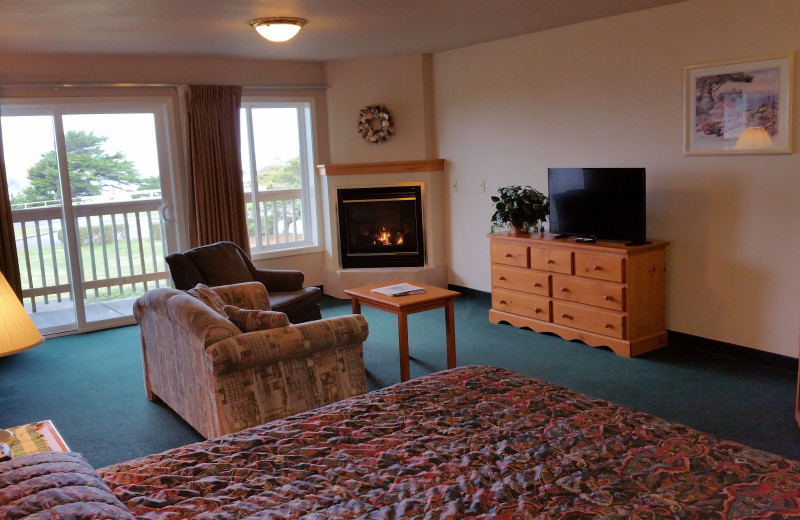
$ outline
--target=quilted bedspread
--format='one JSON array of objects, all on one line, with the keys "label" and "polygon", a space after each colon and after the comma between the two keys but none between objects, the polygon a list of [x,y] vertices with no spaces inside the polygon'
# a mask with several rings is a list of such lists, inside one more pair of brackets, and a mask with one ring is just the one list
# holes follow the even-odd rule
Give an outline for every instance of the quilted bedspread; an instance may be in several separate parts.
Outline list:
[{"label": "quilted bedspread", "polygon": [[683,519],[800,518],[800,463],[708,435],[662,419],[499,368],[474,366],[445,371],[244,431],[104,468],[99,472],[116,496],[139,518],[156,519],[195,518],[222,519],[245,518],[367,519],[536,518],[679,518]]}]

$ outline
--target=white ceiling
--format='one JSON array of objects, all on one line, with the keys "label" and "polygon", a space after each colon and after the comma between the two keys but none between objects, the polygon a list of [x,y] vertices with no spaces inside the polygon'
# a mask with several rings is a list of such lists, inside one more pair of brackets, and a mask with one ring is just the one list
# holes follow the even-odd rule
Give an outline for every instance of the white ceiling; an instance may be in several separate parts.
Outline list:
[{"label": "white ceiling", "polygon": [[[389,55],[423,54],[446,50],[677,2],[683,0],[0,0],[0,51],[69,54],[119,54],[208,56],[292,60],[334,60]],[[267,16],[293,16],[307,19],[308,23],[292,41],[283,44],[270,43],[260,37],[247,23],[250,19]]]}]

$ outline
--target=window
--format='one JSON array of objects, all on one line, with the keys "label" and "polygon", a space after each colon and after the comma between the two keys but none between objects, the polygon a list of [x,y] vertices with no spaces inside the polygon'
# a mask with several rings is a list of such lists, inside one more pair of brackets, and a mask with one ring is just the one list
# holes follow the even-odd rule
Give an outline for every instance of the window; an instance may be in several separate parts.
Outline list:
[{"label": "window", "polygon": [[306,102],[269,102],[249,101],[245,99],[242,103],[241,114],[241,144],[243,179],[251,251],[256,254],[314,248],[318,246],[317,222],[314,195],[312,120],[312,105]]},{"label": "window", "polygon": [[159,96],[130,98],[77,97],[17,99],[2,99],[3,143],[24,303],[35,324],[45,334],[90,330],[133,323],[132,300],[149,289],[168,285],[169,276],[163,255],[177,239],[175,220],[163,218],[164,210],[173,207],[171,183],[172,109],[171,99]]}]

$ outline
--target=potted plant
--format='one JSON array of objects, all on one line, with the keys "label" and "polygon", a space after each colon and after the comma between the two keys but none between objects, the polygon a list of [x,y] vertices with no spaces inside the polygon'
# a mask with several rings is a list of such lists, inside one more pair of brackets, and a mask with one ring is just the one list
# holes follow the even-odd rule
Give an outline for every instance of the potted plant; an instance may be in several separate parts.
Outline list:
[{"label": "potted plant", "polygon": [[508,186],[498,188],[498,196],[490,196],[495,207],[495,211],[492,217],[491,234],[504,226],[515,232],[528,233],[532,231],[542,232],[544,222],[549,214],[549,204],[548,197],[530,186]]}]

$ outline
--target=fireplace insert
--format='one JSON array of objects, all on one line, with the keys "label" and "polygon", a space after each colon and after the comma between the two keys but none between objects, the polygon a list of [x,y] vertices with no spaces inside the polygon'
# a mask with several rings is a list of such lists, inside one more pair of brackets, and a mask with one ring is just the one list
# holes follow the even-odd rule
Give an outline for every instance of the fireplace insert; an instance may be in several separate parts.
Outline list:
[{"label": "fireplace insert", "polygon": [[341,260],[343,268],[388,267],[411,267],[424,265],[424,249],[421,186],[388,186],[384,187],[337,189]]}]

